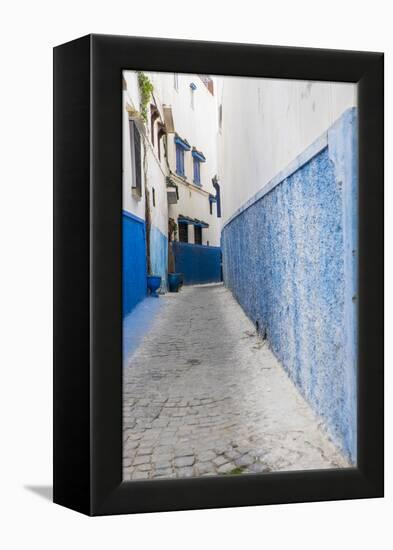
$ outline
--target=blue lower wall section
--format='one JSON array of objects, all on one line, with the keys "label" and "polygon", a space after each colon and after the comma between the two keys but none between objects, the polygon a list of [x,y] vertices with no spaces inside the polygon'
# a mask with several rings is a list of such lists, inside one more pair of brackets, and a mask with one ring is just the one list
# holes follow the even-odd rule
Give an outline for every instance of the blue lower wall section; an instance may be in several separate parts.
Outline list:
[{"label": "blue lower wall section", "polygon": [[180,242],[173,242],[172,247],[174,255],[176,272],[182,273],[184,278],[184,284],[203,284],[222,281],[221,268],[221,247],[205,246]]},{"label": "blue lower wall section", "polygon": [[145,227],[144,221],[126,212],[123,212],[122,222],[123,226],[123,252],[122,275],[123,307],[123,317],[127,315],[147,294],[146,250]]},{"label": "blue lower wall section", "polygon": [[352,461],[356,464],[357,428],[356,408],[357,330],[357,137],[356,109],[349,109],[326,134],[326,146],[268,192],[234,217],[223,229],[222,240],[224,282],[231,290],[251,320],[258,322],[259,330],[269,341],[273,351],[301,392],[324,422],[332,438]]},{"label": "blue lower wall section", "polygon": [[124,367],[128,366],[131,357],[136,350],[143,339],[150,329],[155,317],[162,306],[162,301],[158,299],[154,299],[146,298],[138,303],[137,305],[130,314],[124,316],[123,321],[123,365]]},{"label": "blue lower wall section", "polygon": [[167,289],[167,276],[168,254],[168,239],[158,228],[153,225],[150,232],[150,257],[152,274],[162,276],[161,289],[164,293]]}]

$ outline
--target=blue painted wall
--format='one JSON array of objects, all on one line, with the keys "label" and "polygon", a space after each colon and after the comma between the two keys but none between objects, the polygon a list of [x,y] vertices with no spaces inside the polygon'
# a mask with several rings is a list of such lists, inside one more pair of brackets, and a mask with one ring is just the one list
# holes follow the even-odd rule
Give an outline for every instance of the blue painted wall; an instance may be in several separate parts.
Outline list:
[{"label": "blue painted wall", "polygon": [[145,222],[130,213],[123,211],[123,256],[122,273],[123,309],[123,317],[127,315],[147,294],[147,284],[146,279],[147,275],[146,266],[146,255]]},{"label": "blue painted wall", "polygon": [[356,438],[357,269],[357,132],[356,109],[349,109],[325,135],[326,145],[304,164],[300,161],[294,163],[295,170],[277,184],[264,196],[259,197],[224,226],[222,239],[224,282],[231,290],[249,317],[259,324],[260,333],[266,336],[275,354],[299,389],[324,422],[332,438],[352,461],[356,464]]},{"label": "blue painted wall", "polygon": [[150,254],[152,274],[162,276],[161,289],[164,293],[167,289],[167,276],[168,254],[168,238],[156,227],[152,225],[150,233]]},{"label": "blue painted wall", "polygon": [[202,284],[222,281],[221,272],[221,247],[205,246],[180,242],[173,242],[172,244],[174,255],[176,272],[183,273],[184,279],[184,284]]},{"label": "blue painted wall", "polygon": [[138,303],[136,307],[133,309],[131,314],[126,315],[123,319],[123,365],[124,367],[128,366],[131,357],[137,349],[144,337],[150,329],[154,319],[162,306],[162,300],[152,299],[145,299]]}]

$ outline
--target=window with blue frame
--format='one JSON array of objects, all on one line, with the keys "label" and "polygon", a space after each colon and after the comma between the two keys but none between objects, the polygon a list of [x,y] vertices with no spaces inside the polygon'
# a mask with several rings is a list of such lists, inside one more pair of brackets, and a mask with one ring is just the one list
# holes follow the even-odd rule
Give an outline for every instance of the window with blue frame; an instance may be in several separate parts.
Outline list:
[{"label": "window with blue frame", "polygon": [[176,144],[176,173],[182,176],[185,176],[184,167],[184,150],[180,145]]},{"label": "window with blue frame", "polygon": [[190,151],[191,147],[187,141],[183,139],[177,135],[175,136],[176,156],[176,173],[181,176],[186,178],[185,169],[185,162],[184,155],[185,151]]},{"label": "window with blue frame", "polygon": [[193,148],[192,152],[193,162],[193,180],[196,185],[201,185],[201,164],[202,162],[206,162],[206,159],[202,153],[194,148]]},{"label": "window with blue frame", "polygon": [[193,160],[194,174],[193,179],[194,183],[198,184],[199,185],[201,184],[200,177],[200,161],[196,158],[194,156]]}]

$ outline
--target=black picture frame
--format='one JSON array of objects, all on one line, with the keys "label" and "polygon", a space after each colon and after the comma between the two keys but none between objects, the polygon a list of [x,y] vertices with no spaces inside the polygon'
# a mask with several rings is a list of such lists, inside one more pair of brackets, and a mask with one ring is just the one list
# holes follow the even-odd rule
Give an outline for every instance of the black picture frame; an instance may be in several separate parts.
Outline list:
[{"label": "black picture frame", "polygon": [[[383,442],[383,54],[379,53],[252,45],[100,35],[89,35],[54,48],[54,502],[89,515],[99,515],[378,497],[383,496],[384,457]],[[358,83],[359,149],[359,307],[358,392],[358,464],[356,468],[149,481],[122,481],[122,300],[121,291],[122,235],[121,224],[122,202],[122,69],[350,82]]]}]

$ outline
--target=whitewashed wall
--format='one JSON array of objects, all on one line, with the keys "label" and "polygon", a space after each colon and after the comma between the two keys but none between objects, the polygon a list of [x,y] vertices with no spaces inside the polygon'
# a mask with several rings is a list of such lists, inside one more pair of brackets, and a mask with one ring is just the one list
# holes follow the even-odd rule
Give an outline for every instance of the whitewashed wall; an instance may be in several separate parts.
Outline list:
[{"label": "whitewashed wall", "polygon": [[[195,146],[199,150],[203,152],[207,161],[201,168],[202,186],[215,192],[211,185],[211,178],[217,173],[217,142],[216,138],[217,132],[217,94],[213,95],[209,92],[198,75],[188,74],[178,74],[178,90],[174,89],[174,73],[147,73],[154,86],[154,96],[159,105],[166,104],[172,107],[175,130],[183,139],[187,139],[191,146]],[[190,153],[187,157],[186,175],[189,181],[192,181],[192,161]],[[176,167],[174,147],[170,147],[169,152],[170,167],[174,173]],[[196,84],[196,89],[194,93],[194,110],[191,106],[191,83]]]},{"label": "whitewashed wall", "polygon": [[[217,112],[217,86],[214,80],[214,96],[210,93],[198,75],[182,74],[177,75],[177,90],[175,86],[175,75],[171,73],[146,73],[152,81],[154,88],[154,98],[161,113],[163,104],[171,105],[175,130],[181,138],[187,140],[190,145],[203,153],[207,161],[200,164],[201,188],[193,184],[193,162],[191,151],[185,153],[185,166],[186,182],[176,176],[176,150],[174,142],[174,134],[169,134],[167,139],[169,164],[168,169],[178,185],[179,193],[179,204],[169,206],[169,216],[176,220],[179,214],[202,220],[209,224],[209,228],[202,230],[203,245],[208,243],[213,246],[219,246],[221,220],[217,218],[215,203],[211,215],[209,205],[209,193],[215,195],[215,190],[212,184],[212,179],[217,173],[217,133],[218,129]],[[196,88],[194,92],[194,109],[191,105],[191,83],[195,84]],[[194,236],[193,227],[189,227],[189,242],[194,243]]]},{"label": "whitewashed wall", "polygon": [[[173,73],[154,73],[146,72],[154,87],[152,102],[156,103],[160,113],[163,115],[163,105],[169,105],[172,109],[175,131],[184,139],[205,155],[206,163],[200,163],[201,187],[193,185],[193,162],[191,152],[185,152],[185,180],[176,176],[176,151],[174,141],[174,134],[167,134],[167,161],[164,150],[165,137],[161,141],[161,160],[158,159],[157,138],[152,146],[150,119],[147,125],[145,142],[147,147],[148,185],[150,192],[150,200],[152,223],[165,235],[167,234],[168,210],[165,179],[167,175],[172,175],[179,187],[179,204],[169,206],[169,216],[176,220],[179,214],[202,220],[209,224],[209,228],[202,230],[203,243],[218,246],[220,242],[220,230],[221,222],[216,215],[216,205],[214,204],[210,215],[209,193],[215,195],[212,179],[217,173],[217,133],[218,129],[217,112],[217,85],[214,81],[214,96],[210,93],[198,75],[184,74],[177,74],[177,89],[175,85],[175,77]],[[143,192],[141,200],[132,196],[132,177],[127,105],[139,111],[140,101],[136,71],[125,71],[123,75],[125,79],[127,89],[123,91],[123,208],[143,219],[145,218],[145,197]],[[193,93],[195,107],[191,106],[191,82],[197,86]],[[152,186],[155,190],[156,206],[152,204]],[[193,226],[190,230],[189,242],[194,242]]]},{"label": "whitewashed wall", "polygon": [[[143,157],[143,147],[141,148],[142,184],[143,189],[141,198],[136,198],[132,193],[132,181],[131,158],[129,126],[129,115],[127,111],[127,105],[139,111],[140,105],[139,91],[137,79],[137,73],[133,71],[125,71],[123,74],[127,85],[127,89],[123,91],[123,209],[134,214],[145,220],[145,203]],[[146,147],[147,163],[147,180],[150,197],[149,198],[152,224],[161,231],[165,237],[168,231],[168,210],[166,190],[166,180],[167,170],[163,154],[160,161],[158,157],[157,148],[152,146],[150,132],[150,127],[148,122],[147,127],[141,135]],[[153,204],[152,187],[155,191],[155,207]]]},{"label": "whitewashed wall", "polygon": [[131,155],[130,143],[129,116],[127,109],[129,106],[139,110],[139,95],[136,72],[126,71],[123,74],[126,84],[127,89],[123,89],[122,102],[122,118],[123,122],[122,127],[123,137],[122,141],[123,157],[123,209],[137,216],[142,219],[145,219],[145,199],[144,192],[139,200],[132,195],[132,178]]},{"label": "whitewashed wall", "polygon": [[[164,236],[167,236],[168,230],[168,210],[166,184],[166,175],[161,165],[155,152],[153,152],[150,144],[147,153],[148,173],[148,185],[150,192],[150,211],[152,224],[158,228]],[[153,205],[153,187],[155,192],[155,205]]]},{"label": "whitewashed wall", "polygon": [[222,123],[218,139],[219,173],[222,196],[223,222],[229,218],[235,211],[282,170],[330,126],[348,107],[357,106],[356,85],[351,84],[285,80],[221,77],[217,79],[218,89],[218,104],[222,104]]},{"label": "whitewashed wall", "polygon": [[[216,246],[220,246],[220,220],[216,215],[216,205],[213,204],[212,214],[210,214],[208,196],[200,190],[190,190],[190,188],[180,184],[179,187],[179,200],[178,205],[169,205],[169,213],[170,217],[176,220],[179,214],[193,218],[199,219],[209,224],[209,228],[202,229],[202,243],[206,245]],[[189,243],[194,243],[194,226],[189,225],[188,232]]]}]

